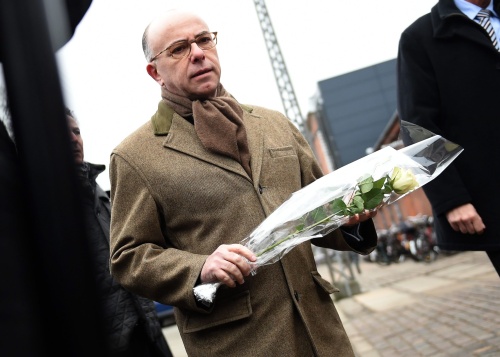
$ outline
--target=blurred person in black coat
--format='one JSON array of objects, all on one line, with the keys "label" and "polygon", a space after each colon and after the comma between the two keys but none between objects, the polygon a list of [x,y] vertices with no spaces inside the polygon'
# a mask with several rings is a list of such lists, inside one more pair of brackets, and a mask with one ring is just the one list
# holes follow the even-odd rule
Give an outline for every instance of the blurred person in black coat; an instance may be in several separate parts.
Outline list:
[{"label": "blurred person in black coat", "polygon": [[96,182],[97,176],[105,170],[105,166],[93,164],[84,160],[84,148],[82,135],[74,114],[70,110],[66,109],[73,155],[77,166],[77,173],[82,190],[81,194],[86,225],[94,265],[97,288],[104,324],[104,332],[111,357],[146,357],[150,356],[165,357],[172,356],[159,323],[154,303],[150,300],[133,294],[126,290],[113,279],[110,273],[109,266],[110,249],[109,244],[110,210],[110,201],[108,195]]}]

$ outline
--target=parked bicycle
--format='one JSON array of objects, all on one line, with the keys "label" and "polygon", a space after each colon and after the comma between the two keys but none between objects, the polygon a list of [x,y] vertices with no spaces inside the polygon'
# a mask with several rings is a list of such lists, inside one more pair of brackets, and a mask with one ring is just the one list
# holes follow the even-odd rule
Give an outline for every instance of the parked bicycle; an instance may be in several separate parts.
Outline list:
[{"label": "parked bicycle", "polygon": [[424,216],[418,216],[414,217],[410,217],[400,224],[401,244],[405,249],[405,255],[419,262],[431,262],[437,259],[439,251],[435,239],[432,227],[432,217]]},{"label": "parked bicycle", "polygon": [[365,259],[371,262],[375,262],[385,265],[402,262],[408,257],[418,262],[431,262],[437,259],[439,252],[436,242],[432,226],[432,217],[424,216],[416,216],[414,217],[409,217],[404,221],[385,230],[380,230],[378,233],[379,237],[376,249],[369,255]]}]

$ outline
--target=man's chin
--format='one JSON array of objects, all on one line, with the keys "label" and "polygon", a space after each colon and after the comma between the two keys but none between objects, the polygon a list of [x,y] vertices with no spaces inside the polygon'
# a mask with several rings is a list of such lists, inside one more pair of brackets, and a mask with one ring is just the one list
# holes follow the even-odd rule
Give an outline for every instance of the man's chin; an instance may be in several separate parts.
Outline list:
[{"label": "man's chin", "polygon": [[214,86],[208,86],[205,88],[201,88],[194,93],[193,94],[191,99],[194,100],[211,98],[216,96],[216,92],[217,86],[213,87]]},{"label": "man's chin", "polygon": [[84,162],[83,157],[81,155],[77,154],[75,154],[74,157],[75,163],[78,165],[82,165]]}]

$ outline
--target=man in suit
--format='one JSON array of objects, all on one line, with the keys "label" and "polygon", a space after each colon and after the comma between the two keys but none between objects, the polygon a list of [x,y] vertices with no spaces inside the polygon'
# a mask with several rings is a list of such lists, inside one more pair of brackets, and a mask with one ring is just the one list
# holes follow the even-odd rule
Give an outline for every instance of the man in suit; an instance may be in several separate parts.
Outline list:
[{"label": "man in suit", "polygon": [[[500,0],[439,0],[430,13],[417,20],[402,33],[399,46],[398,63],[398,111],[401,119],[417,124],[462,146],[465,150],[442,174],[423,188],[432,205],[438,246],[444,250],[459,251],[476,250],[486,252],[500,276],[500,242],[498,217],[500,210],[497,205],[500,197],[496,179],[493,173],[499,159],[498,136],[500,129],[499,113],[497,104],[500,97],[500,54],[497,40],[500,34]],[[480,23],[490,23],[484,28]],[[481,16],[484,11],[488,17]]]},{"label": "man in suit", "polygon": [[[160,85],[162,98],[152,118],[118,145],[112,153],[110,167],[112,208],[111,243],[111,271],[122,285],[136,293],[174,307],[177,325],[189,356],[353,356],[353,352],[330,295],[337,290],[318,273],[309,241],[297,246],[276,263],[260,267],[254,276],[250,275],[251,265],[256,260],[255,253],[238,243],[292,194],[323,175],[306,140],[292,123],[280,113],[260,107],[240,104],[220,83],[221,68],[216,50],[217,36],[198,15],[173,9],[153,21],[144,31],[143,48],[147,61],[146,72]],[[376,212],[365,212],[352,218],[348,226],[311,242],[319,246],[368,254],[375,246],[377,237],[371,218]],[[200,283],[222,283],[211,306],[203,306],[195,298],[192,289]]]}]

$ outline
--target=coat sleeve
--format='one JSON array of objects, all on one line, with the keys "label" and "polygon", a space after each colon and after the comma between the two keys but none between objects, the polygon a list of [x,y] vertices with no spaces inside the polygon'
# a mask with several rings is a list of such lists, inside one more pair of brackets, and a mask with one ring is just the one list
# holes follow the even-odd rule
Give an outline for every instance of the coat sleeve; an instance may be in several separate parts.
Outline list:
[{"label": "coat sleeve", "polygon": [[341,228],[334,231],[321,238],[312,239],[311,243],[319,247],[334,249],[340,251],[353,251],[362,255],[366,255],[373,251],[377,244],[378,237],[372,218],[348,229]]},{"label": "coat sleeve", "polygon": [[[414,30],[406,30],[400,38],[397,61],[398,109],[400,119],[416,124],[446,138],[443,122],[443,111],[440,100],[440,86],[433,66],[432,55],[426,48],[426,41],[430,41],[432,37],[432,31],[423,32],[419,37]],[[442,214],[457,206],[470,202],[471,198],[453,162],[438,177],[427,184],[422,188],[428,197],[436,214]],[[426,27],[419,26],[419,30]]]},{"label": "coat sleeve", "polygon": [[197,305],[193,292],[194,287],[207,256],[192,253],[169,247],[161,228],[160,215],[155,200],[148,185],[141,175],[140,170],[127,160],[125,154],[121,155],[115,151],[111,156],[110,171],[112,210],[110,238],[110,267],[112,275],[122,286],[136,294],[165,304],[202,312],[207,310]]}]

